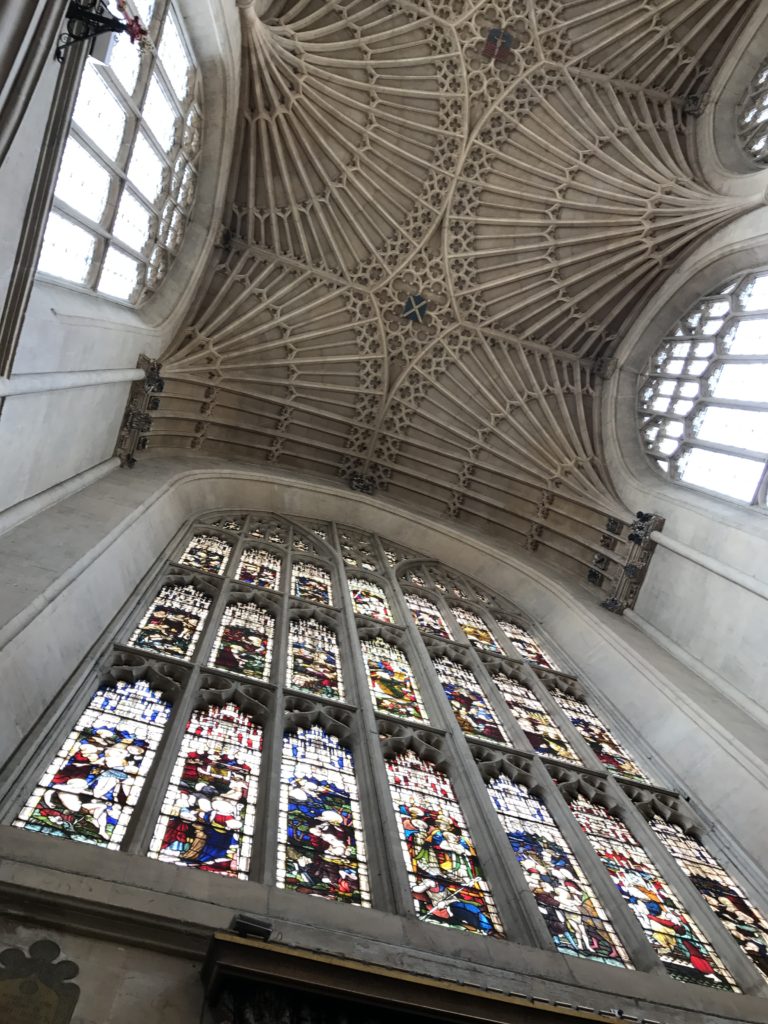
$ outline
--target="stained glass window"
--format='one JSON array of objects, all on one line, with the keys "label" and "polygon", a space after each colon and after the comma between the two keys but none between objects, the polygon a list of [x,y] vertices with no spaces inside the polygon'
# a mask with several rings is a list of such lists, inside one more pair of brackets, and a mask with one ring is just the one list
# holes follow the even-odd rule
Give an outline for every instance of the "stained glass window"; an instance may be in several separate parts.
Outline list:
[{"label": "stained glass window", "polygon": [[452,606],[451,609],[460,627],[473,646],[479,650],[495,654],[502,654],[501,650],[484,621],[475,613],[468,609],[458,606]]},{"label": "stained glass window", "polygon": [[403,582],[420,587],[426,586],[426,582],[423,576],[412,570],[408,570],[403,577]]},{"label": "stained glass window", "polygon": [[554,820],[542,802],[524,786],[502,775],[488,784],[489,795],[515,854],[525,873],[526,881],[535,898],[557,949],[562,953],[619,966],[629,966],[628,956],[619,941],[604,910]]},{"label": "stained glass window", "polygon": [[380,569],[379,563],[370,540],[367,536],[349,531],[339,531],[339,538],[342,555],[345,564],[351,567],[358,567],[374,572]]},{"label": "stained glass window", "polygon": [[220,707],[211,707],[193,712],[185,732],[150,847],[150,856],[181,866],[187,866],[242,879],[247,878],[253,840],[258,779],[261,751],[262,729],[233,703]]},{"label": "stained glass window", "polygon": [[211,525],[215,526],[218,528],[228,530],[234,532],[239,532],[242,528],[244,521],[245,520],[241,517],[224,516],[213,521]]},{"label": "stained glass window", "polygon": [[118,682],[107,684],[98,689],[14,823],[19,827],[112,849],[119,848],[171,711],[161,693],[153,690],[148,682],[141,680],[134,682]]},{"label": "stained glass window", "polygon": [[339,699],[344,698],[337,635],[327,626],[312,619],[298,619],[291,622],[290,627],[286,685],[316,695]]},{"label": "stained glass window", "polygon": [[486,935],[502,934],[502,928],[473,843],[449,779],[436,766],[419,758],[410,750],[387,760],[387,773],[415,909],[420,920]]},{"label": "stained glass window", "polygon": [[296,597],[328,605],[332,605],[332,593],[330,573],[313,563],[298,562],[293,565],[291,574],[292,584],[292,593]]},{"label": "stained glass window", "polygon": [[681,827],[656,815],[650,819],[651,826],[712,909],[764,976],[768,979],[768,922],[751,903],[744,892],[697,839],[687,835]]},{"label": "stained glass window", "polygon": [[274,616],[256,604],[240,603],[226,606],[215,638],[209,664],[213,667],[261,680],[269,680],[274,628]]},{"label": "stained glass window", "polygon": [[[163,24],[161,46],[137,47],[126,34],[117,35],[104,62],[91,57],[85,63],[37,270],[119,300],[136,304],[157,288],[181,243],[194,195],[200,143],[201,112],[196,96],[194,65],[168,0],[156,0],[148,27],[154,38]],[[183,62],[189,86],[181,92],[174,87],[179,61]],[[143,15],[144,4],[130,1],[126,13]],[[170,49],[164,43],[173,33],[177,45]],[[184,174],[173,173],[181,165]]]},{"label": "stained glass window", "polygon": [[376,710],[401,717],[426,721],[427,717],[419,691],[406,655],[400,649],[378,637],[361,642],[361,647]]},{"label": "stained glass window", "polygon": [[508,739],[473,673],[463,666],[447,658],[442,657],[434,659],[434,665],[444,691],[450,703],[458,724],[465,733],[499,742],[508,742]]},{"label": "stained glass window", "polygon": [[768,385],[768,275],[765,269],[741,274],[702,298],[671,328],[639,383],[640,430],[647,450],[659,468],[670,477],[752,504],[765,504],[764,484],[768,454],[768,405],[765,398]]},{"label": "stained glass window", "polygon": [[197,534],[192,538],[180,559],[179,563],[199,570],[218,575],[223,573],[231,551],[231,545],[221,538],[204,534]]},{"label": "stained glass window", "polygon": [[192,585],[180,586],[169,585],[162,588],[130,639],[130,645],[160,654],[181,658],[189,658],[194,651],[211,603],[210,597]]},{"label": "stained glass window", "polygon": [[418,628],[424,632],[430,633],[447,640],[451,638],[444,620],[436,606],[426,598],[412,593],[404,593],[406,603]]},{"label": "stained glass window", "polygon": [[532,747],[539,754],[580,764],[580,760],[535,694],[525,685],[500,673],[493,675],[494,682],[497,686],[507,705],[512,712]]},{"label": "stained glass window", "polygon": [[648,778],[619,743],[615,739],[607,728],[594,713],[587,703],[574,697],[554,691],[553,696],[576,728],[585,739],[602,764],[610,771],[643,782],[649,782]]},{"label": "stained glass window", "polygon": [[352,754],[336,738],[326,733],[317,725],[285,735],[283,745],[278,842],[278,886],[298,892],[365,906],[370,905],[363,831]]},{"label": "stained glass window", "polygon": [[681,903],[646,854],[620,819],[605,809],[578,796],[571,804],[571,809],[624,899],[637,918],[646,936],[656,950],[668,973],[679,980],[727,990],[736,990],[733,980],[710,945],[705,940]]},{"label": "stained glass window", "polygon": [[285,545],[287,541],[287,530],[283,525],[269,518],[251,519],[248,534],[252,537],[262,540],[267,540],[272,543],[278,545]]},{"label": "stained glass window", "polygon": [[237,571],[237,579],[264,589],[279,590],[280,583],[281,561],[279,557],[265,550],[253,548],[244,550]]},{"label": "stained glass window", "polygon": [[386,623],[392,622],[392,618],[384,592],[378,585],[368,580],[357,578],[350,578],[348,584],[354,608],[355,614],[367,616]]},{"label": "stained glass window", "polygon": [[499,620],[498,625],[520,653],[522,657],[542,667],[559,671],[556,665],[548,655],[546,655],[536,640],[522,627],[509,621]]}]

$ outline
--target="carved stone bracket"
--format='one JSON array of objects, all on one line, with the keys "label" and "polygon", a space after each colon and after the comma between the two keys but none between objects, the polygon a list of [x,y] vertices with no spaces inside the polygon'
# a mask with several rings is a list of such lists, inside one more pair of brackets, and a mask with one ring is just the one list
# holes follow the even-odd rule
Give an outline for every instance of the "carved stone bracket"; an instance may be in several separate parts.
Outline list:
[{"label": "carved stone bracket", "polygon": [[138,361],[138,368],[145,371],[145,379],[134,382],[130,390],[115,450],[115,454],[124,468],[132,468],[136,463],[135,452],[145,449],[152,424],[152,412],[159,408],[159,395],[164,389],[165,382],[160,373],[161,364],[141,354]]},{"label": "carved stone bracket", "polygon": [[[656,545],[651,539],[652,532],[663,530],[665,521],[662,517],[652,513],[638,512],[629,530],[627,538],[629,544],[620,574],[614,583],[613,593],[601,605],[613,613],[621,615],[627,608],[634,608],[644,579],[647,574]],[[608,565],[608,556],[595,556],[595,569],[590,570],[590,574],[596,572]],[[606,564],[602,565],[597,563],[598,558]]]}]

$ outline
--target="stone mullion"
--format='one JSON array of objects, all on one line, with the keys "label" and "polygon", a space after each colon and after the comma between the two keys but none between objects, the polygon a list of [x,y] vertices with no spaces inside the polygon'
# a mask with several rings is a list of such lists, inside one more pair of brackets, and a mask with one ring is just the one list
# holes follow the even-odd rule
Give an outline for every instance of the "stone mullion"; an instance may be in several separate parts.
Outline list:
[{"label": "stone mullion", "polygon": [[336,553],[336,568],[334,584],[337,588],[337,604],[341,609],[339,636],[343,678],[347,702],[357,706],[351,725],[352,744],[367,856],[367,863],[372,905],[375,909],[402,915],[413,911],[406,897],[408,889],[403,883],[403,859],[393,815],[387,812],[391,802],[386,774],[379,746],[379,734],[361,651],[356,618],[347,580],[347,568],[354,575],[359,567],[346,566],[342,557],[336,522],[328,524]]},{"label": "stone mullion", "polygon": [[[131,853],[145,854],[148,850],[167,790],[171,773],[191,714],[198,702],[200,677],[206,668],[212,644],[232,586],[231,578],[207,575],[185,566],[177,567],[169,559],[164,565],[162,573],[155,577],[153,595],[169,573],[180,572],[204,579],[217,580],[219,587],[218,594],[212,602],[192,659],[189,677],[176,705],[148,779],[126,832],[123,849]],[[137,648],[137,653],[152,654]]]},{"label": "stone mullion", "polygon": [[[624,900],[594,848],[573,814],[567,801],[563,796],[543,762],[536,755],[533,759],[532,775],[546,792],[545,803],[608,916],[634,967],[642,971],[666,976],[667,972],[658,955],[645,934],[638,920]],[[580,769],[569,765],[566,770],[578,775]],[[563,764],[558,761],[557,770],[563,770]]]},{"label": "stone mullion", "polygon": [[766,994],[766,985],[749,959],[733,938],[673,856],[653,830],[643,814],[615,778],[609,778],[608,789],[621,805],[624,823],[657,868],[660,874],[679,898],[685,909],[695,921],[702,934],[711,944],[733,977],[738,987],[746,994]]},{"label": "stone mullion", "polygon": [[[268,720],[263,727],[262,754],[257,800],[252,859],[249,874],[251,879],[270,885],[276,885],[279,804],[284,723],[286,662],[288,655],[288,643],[292,530],[288,529],[285,547],[268,544],[262,549],[281,556],[280,598],[279,611],[276,618],[270,679],[274,685],[273,702]],[[246,517],[244,534],[233,562],[233,576],[243,552],[252,540],[256,545],[262,546],[258,538],[248,538],[247,533],[250,517]]]},{"label": "stone mullion", "polygon": [[[392,589],[399,611],[403,616],[417,665],[411,665],[421,686],[427,709],[432,705],[439,710],[439,718],[433,723],[446,732],[442,752],[449,767],[448,775],[474,844],[478,852],[481,868],[489,886],[506,935],[513,941],[546,948],[552,945],[542,917],[520,873],[509,869],[508,840],[500,828],[479,770],[474,764],[466,739],[453,714],[433,664],[430,652],[408,609],[399,586],[393,585]],[[444,643],[438,637],[431,641],[437,649]],[[396,584],[395,570],[389,566],[389,571]],[[434,601],[437,595],[433,590],[428,596]],[[464,654],[457,649],[446,653]]]}]

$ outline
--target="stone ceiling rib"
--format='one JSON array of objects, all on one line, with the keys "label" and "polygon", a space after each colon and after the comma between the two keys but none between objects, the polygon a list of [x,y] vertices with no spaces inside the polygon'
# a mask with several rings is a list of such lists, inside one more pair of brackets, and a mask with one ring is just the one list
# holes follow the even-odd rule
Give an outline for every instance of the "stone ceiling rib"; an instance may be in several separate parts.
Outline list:
[{"label": "stone ceiling rib", "polygon": [[579,569],[618,558],[603,534],[606,517],[626,517],[602,462],[597,416],[601,381],[633,310],[705,235],[758,203],[719,195],[698,178],[688,148],[686,103],[718,65],[729,36],[755,8],[758,0],[291,0],[269,7],[240,0],[243,46],[240,129],[230,193],[231,205],[205,290],[162,362],[167,387],[156,408],[148,448],[184,447],[344,477],[356,488],[387,490],[392,497],[543,551],[563,568]]}]

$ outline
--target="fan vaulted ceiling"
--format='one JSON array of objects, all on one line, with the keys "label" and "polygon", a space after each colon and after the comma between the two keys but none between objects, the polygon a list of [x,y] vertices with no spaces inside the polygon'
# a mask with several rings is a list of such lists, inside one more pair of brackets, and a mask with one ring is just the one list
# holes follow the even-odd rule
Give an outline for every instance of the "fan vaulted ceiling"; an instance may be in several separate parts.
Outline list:
[{"label": "fan vaulted ceiling", "polygon": [[239,0],[243,42],[240,120],[226,222],[202,298],[162,363],[167,386],[155,415],[148,447],[189,449],[345,478],[356,488],[375,489],[437,516],[450,516],[578,567],[615,555],[599,543],[607,514],[626,518],[603,467],[596,416],[601,382],[625,319],[688,249],[721,224],[745,211],[746,200],[718,195],[697,179],[687,141],[688,108],[756,0],[396,0],[292,0],[266,5]]}]

